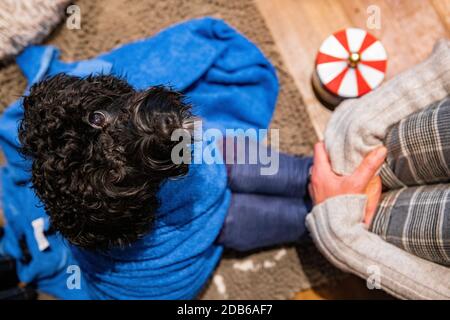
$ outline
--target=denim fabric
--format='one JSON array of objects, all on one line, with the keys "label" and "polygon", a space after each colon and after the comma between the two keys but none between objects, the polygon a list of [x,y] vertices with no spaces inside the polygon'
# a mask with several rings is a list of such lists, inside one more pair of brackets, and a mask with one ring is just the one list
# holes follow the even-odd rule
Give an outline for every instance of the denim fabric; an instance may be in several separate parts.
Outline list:
[{"label": "denim fabric", "polygon": [[231,204],[223,227],[218,239],[218,242],[228,248],[240,251],[245,251],[287,243],[299,241],[306,233],[305,222],[306,216],[312,207],[310,198],[307,189],[310,168],[312,164],[312,159],[308,157],[300,157],[279,153],[279,171],[274,175],[260,175],[261,164],[239,164],[227,165],[228,169],[229,185],[232,192]]},{"label": "denim fabric", "polygon": [[312,159],[308,157],[302,157],[290,155],[283,153],[279,153],[279,169],[277,173],[273,175],[260,175],[262,164],[238,164],[228,165],[229,185],[233,193],[248,193],[265,194],[274,196],[304,198],[307,194],[307,185],[309,170],[312,164]]}]

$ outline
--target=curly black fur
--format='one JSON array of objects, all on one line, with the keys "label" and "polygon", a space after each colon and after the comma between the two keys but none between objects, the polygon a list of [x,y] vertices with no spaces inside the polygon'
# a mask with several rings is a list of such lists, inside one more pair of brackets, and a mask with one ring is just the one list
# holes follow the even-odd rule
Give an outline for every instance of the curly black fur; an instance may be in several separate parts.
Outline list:
[{"label": "curly black fur", "polygon": [[[192,117],[189,105],[185,103],[182,94],[162,87],[153,87],[145,91],[136,91],[124,80],[111,76],[102,75],[82,78],[59,74],[34,85],[28,96],[24,97],[24,117],[18,130],[23,155],[32,160],[32,183],[36,193],[42,201],[50,218],[52,226],[73,244],[90,249],[103,249],[130,244],[150,231],[159,204],[157,193],[162,182],[167,178],[187,174],[188,164],[175,165],[171,160],[171,150],[177,142],[171,141],[171,134],[176,129],[185,127]],[[90,124],[90,114],[97,111],[106,116],[101,127]]]}]

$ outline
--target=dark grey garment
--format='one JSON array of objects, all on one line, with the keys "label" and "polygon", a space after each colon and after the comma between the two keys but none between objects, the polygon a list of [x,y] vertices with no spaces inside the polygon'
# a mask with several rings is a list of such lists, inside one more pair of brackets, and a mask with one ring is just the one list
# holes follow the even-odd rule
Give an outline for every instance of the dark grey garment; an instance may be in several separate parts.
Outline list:
[{"label": "dark grey garment", "polygon": [[403,188],[388,192],[384,194],[375,219],[372,224],[371,229],[387,241],[415,255],[434,262],[445,265],[450,265],[450,189],[449,185],[443,184]]},{"label": "dark grey garment", "polygon": [[371,231],[379,235],[387,241],[415,255],[440,264],[450,265],[450,96],[442,100],[434,103],[422,111],[415,113],[399,122],[390,129],[384,143],[388,149],[388,154],[386,162],[383,166],[380,174],[382,178],[384,188],[389,191],[384,193],[376,215],[371,226]]}]

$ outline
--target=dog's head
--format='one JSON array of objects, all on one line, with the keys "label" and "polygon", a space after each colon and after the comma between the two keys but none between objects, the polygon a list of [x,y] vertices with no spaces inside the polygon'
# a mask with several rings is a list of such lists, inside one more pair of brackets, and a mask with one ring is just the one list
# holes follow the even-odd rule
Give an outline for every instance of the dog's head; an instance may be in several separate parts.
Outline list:
[{"label": "dog's head", "polygon": [[151,228],[158,205],[157,193],[162,182],[167,178],[187,174],[188,164],[175,164],[171,159],[172,147],[179,142],[170,140],[174,129],[187,128],[193,119],[188,105],[180,93],[161,87],[153,87],[144,91],[136,91],[125,81],[116,77],[103,75],[81,78],[60,74],[34,85],[23,101],[24,117],[19,128],[19,136],[24,156],[32,161],[32,185],[50,217],[52,226],[73,244],[89,249],[105,249],[116,246],[124,246],[144,236]]}]

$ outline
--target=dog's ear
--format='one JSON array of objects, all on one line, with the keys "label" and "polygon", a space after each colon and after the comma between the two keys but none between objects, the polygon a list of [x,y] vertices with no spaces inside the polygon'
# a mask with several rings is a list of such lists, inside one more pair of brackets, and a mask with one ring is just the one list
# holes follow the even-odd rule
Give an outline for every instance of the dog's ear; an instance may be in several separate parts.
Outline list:
[{"label": "dog's ear", "polygon": [[179,142],[172,139],[173,133],[177,130],[181,130],[186,131],[186,135],[190,137],[189,141],[182,141],[190,144],[192,141],[192,135],[190,131],[193,126],[193,117],[190,111],[192,106],[184,102],[183,96],[178,92],[162,87],[153,87],[144,92],[139,93],[139,97],[135,101],[134,108],[132,114],[132,123],[137,137],[136,142],[137,150],[144,167],[157,172],[166,177],[172,177],[186,174],[188,168],[186,163],[175,163],[172,158],[172,150]]}]

